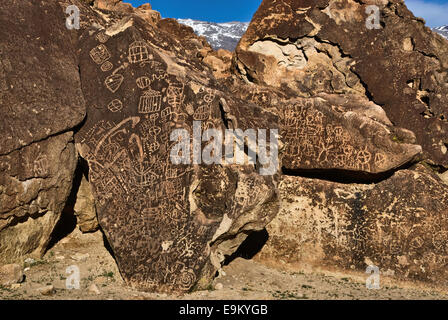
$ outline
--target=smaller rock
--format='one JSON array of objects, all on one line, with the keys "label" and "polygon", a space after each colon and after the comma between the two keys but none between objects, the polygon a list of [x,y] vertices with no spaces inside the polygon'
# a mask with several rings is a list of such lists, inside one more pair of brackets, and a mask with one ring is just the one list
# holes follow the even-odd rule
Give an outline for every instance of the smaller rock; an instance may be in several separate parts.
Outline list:
[{"label": "smaller rock", "polygon": [[88,289],[89,292],[95,294],[100,295],[98,294],[102,294],[101,293],[96,284],[94,283],[92,283]]},{"label": "smaller rock", "polygon": [[96,284],[100,285],[104,285],[103,286],[107,284],[107,282],[108,282],[106,277],[101,276],[99,277],[98,277],[94,280]]},{"label": "smaller rock", "polygon": [[13,284],[9,287],[14,290],[15,290],[20,288],[21,284],[19,283],[14,283],[16,284]]},{"label": "smaller rock", "polygon": [[217,283],[215,286],[215,290],[222,290],[224,287],[222,283]]},{"label": "smaller rock", "polygon": [[61,261],[65,259],[65,257],[63,256],[58,256],[60,255],[56,256],[55,255],[55,259]]},{"label": "smaller rock", "polygon": [[85,261],[89,258],[89,254],[87,253],[83,254],[81,253],[77,253],[73,255],[72,254],[71,259],[72,259],[76,261]]},{"label": "smaller rock", "polygon": [[1,267],[0,268],[0,285],[8,286],[14,284],[22,282],[24,279],[23,270],[21,266],[17,264],[8,264],[10,265],[5,265]]},{"label": "smaller rock", "polygon": [[24,264],[25,263],[30,265],[36,262],[35,259],[32,258],[28,258],[24,260]]},{"label": "smaller rock", "polygon": [[42,295],[46,296],[50,296],[54,294],[55,292],[54,287],[53,285],[49,285],[49,286],[42,287],[38,289],[37,289]]},{"label": "smaller rock", "polygon": [[448,184],[448,171],[443,172],[445,173],[439,174],[440,179],[443,181],[443,182]]}]

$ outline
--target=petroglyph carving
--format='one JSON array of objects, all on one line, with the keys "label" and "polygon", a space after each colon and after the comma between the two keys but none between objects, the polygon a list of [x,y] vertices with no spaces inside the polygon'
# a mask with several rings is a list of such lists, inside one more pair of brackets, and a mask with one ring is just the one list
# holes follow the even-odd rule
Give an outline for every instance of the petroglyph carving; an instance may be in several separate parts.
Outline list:
[{"label": "petroglyph carving", "polygon": [[106,87],[113,93],[115,93],[120,87],[124,79],[123,75],[119,74],[112,74],[106,78],[105,83]]},{"label": "petroglyph carving", "polygon": [[151,83],[151,79],[145,76],[141,77],[139,77],[136,81],[137,86],[141,89],[146,89],[150,87]]},{"label": "petroglyph carving", "polygon": [[96,39],[101,43],[106,43],[109,39],[110,37],[104,32],[100,32],[96,35]]},{"label": "petroglyph carving", "polygon": [[207,105],[202,105],[196,109],[193,116],[194,120],[203,121],[207,120],[210,118],[211,112],[211,108]]},{"label": "petroglyph carving", "polygon": [[110,59],[111,55],[107,48],[104,44],[101,44],[91,50],[90,52],[90,56],[95,63],[99,65],[103,64],[105,62]]},{"label": "petroglyph carving", "polygon": [[39,155],[36,159],[33,164],[34,174],[38,176],[46,175],[48,174],[49,164],[46,155]]},{"label": "petroglyph carving", "polygon": [[172,117],[173,113],[171,107],[167,107],[161,111],[161,122],[164,123],[165,123],[172,120]]},{"label": "petroglyph carving", "polygon": [[141,114],[146,114],[150,113],[159,112],[161,107],[162,99],[162,95],[158,92],[151,89],[145,91],[141,97],[139,102],[138,111]]},{"label": "petroglyph carving", "polygon": [[215,98],[216,94],[215,95],[215,90],[206,88],[208,89],[204,90],[206,91],[206,95],[205,93],[203,100],[208,104],[212,103]]},{"label": "petroglyph carving", "polygon": [[142,41],[137,41],[133,43],[132,43],[129,48],[129,61],[132,63],[140,63],[141,67],[148,63],[153,59],[153,54],[152,56],[149,52],[149,48],[146,42]]},{"label": "petroglyph carving", "polygon": [[123,109],[123,105],[121,101],[119,99],[115,99],[109,103],[108,108],[111,112],[118,112],[122,110]]},{"label": "petroglyph carving", "polygon": [[365,148],[357,152],[357,159],[359,167],[357,167],[361,170],[370,170],[370,161],[372,158],[371,154],[367,149],[367,145]]},{"label": "petroglyph carving", "polygon": [[107,61],[105,62],[101,65],[101,69],[103,72],[107,72],[113,69],[113,64],[111,62]]},{"label": "petroglyph carving", "polygon": [[173,108],[175,112],[181,112],[180,107],[183,101],[183,98],[184,84],[178,85],[170,84],[168,87],[167,92],[167,96],[168,102]]}]

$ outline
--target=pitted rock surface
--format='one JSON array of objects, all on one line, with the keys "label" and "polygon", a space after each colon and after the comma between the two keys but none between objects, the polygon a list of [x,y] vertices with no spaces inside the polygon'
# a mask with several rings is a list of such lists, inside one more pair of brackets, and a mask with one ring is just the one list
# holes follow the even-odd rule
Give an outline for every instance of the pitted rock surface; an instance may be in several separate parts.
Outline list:
[{"label": "pitted rock surface", "polygon": [[[421,19],[415,18],[401,0],[386,1],[324,0],[315,1],[303,0],[264,0],[255,15],[246,33],[241,40],[236,50],[235,69],[246,81],[278,88],[291,95],[296,94],[305,97],[311,97],[321,92],[359,94],[382,106],[390,120],[397,126],[414,131],[418,144],[422,146],[426,158],[438,165],[448,166],[447,136],[448,124],[448,42],[427,27]],[[380,12],[380,29],[369,29],[365,26],[370,14],[368,5],[377,5]]]},{"label": "pitted rock surface", "polygon": [[432,173],[419,169],[414,171],[410,170],[401,170],[388,179],[377,184],[347,184],[297,177],[284,177],[280,183],[281,201],[281,209],[279,214],[268,227],[269,240],[259,255],[259,259],[281,261],[286,263],[321,267],[364,270],[370,265],[378,266],[382,272],[403,279],[427,281],[446,285],[446,262],[448,258],[446,243],[448,233],[447,216],[448,210],[447,185]]},{"label": "pitted rock surface", "polygon": [[85,107],[83,95],[81,90],[75,41],[64,22],[65,14],[63,7],[56,2],[26,2],[14,0],[0,3],[0,104],[2,116],[0,122],[0,262],[18,262],[24,255],[31,254],[38,256],[44,252],[72,187],[74,171],[77,157],[73,142],[73,130],[85,117]]}]

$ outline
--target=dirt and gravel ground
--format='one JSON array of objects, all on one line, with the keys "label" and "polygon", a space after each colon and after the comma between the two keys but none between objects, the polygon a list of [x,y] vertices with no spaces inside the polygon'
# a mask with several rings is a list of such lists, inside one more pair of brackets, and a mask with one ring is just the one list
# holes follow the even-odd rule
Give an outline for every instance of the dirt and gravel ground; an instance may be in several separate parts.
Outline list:
[{"label": "dirt and gravel ground", "polygon": [[[253,299],[257,300],[286,299],[296,300],[313,299],[448,299],[448,290],[441,288],[433,288],[413,283],[398,282],[390,278],[381,278],[381,290],[367,290],[365,283],[367,275],[359,273],[346,273],[310,270],[306,271],[294,268],[265,263],[237,258],[224,268],[224,274],[215,280],[214,287],[209,290],[195,292],[181,296],[174,296],[141,292],[125,287],[113,258],[104,245],[102,233],[81,234],[77,229],[60,241],[40,260],[27,259],[24,265],[26,278],[23,283],[7,287],[0,287],[0,299],[42,299],[109,300],[122,299],[126,300],[159,299],[217,300],[226,299]],[[80,269],[80,289],[67,289],[66,280],[69,275],[66,268],[75,265]],[[41,289],[52,285],[54,289],[42,294]]]}]

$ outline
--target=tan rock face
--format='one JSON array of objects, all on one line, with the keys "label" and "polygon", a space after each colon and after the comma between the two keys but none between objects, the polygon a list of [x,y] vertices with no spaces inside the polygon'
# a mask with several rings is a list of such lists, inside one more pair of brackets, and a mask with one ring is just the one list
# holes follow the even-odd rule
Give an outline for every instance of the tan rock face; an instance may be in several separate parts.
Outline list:
[{"label": "tan rock face", "polygon": [[96,212],[95,202],[92,188],[90,184],[83,175],[76,198],[76,202],[74,208],[74,212],[77,218],[77,222],[79,227],[82,232],[92,232],[97,231],[99,227]]},{"label": "tan rock face", "polygon": [[0,256],[0,262],[9,262],[20,261],[22,256],[28,254],[33,254],[37,256],[43,254],[56,224],[64,207],[72,186],[74,172],[76,165],[76,154],[74,146],[72,133],[68,132],[18,150],[0,158]]},{"label": "tan rock face", "polygon": [[279,187],[281,194],[281,209],[279,214],[268,227],[269,239],[259,256],[260,259],[283,261],[287,263],[335,268],[351,269],[355,268],[364,271],[369,264],[377,265],[382,272],[393,271],[397,277],[404,279],[431,281],[446,285],[446,270],[445,265],[448,254],[446,243],[448,233],[447,216],[448,210],[447,185],[431,174],[423,171],[402,170],[398,172],[389,179],[375,185],[355,184],[346,184],[296,177],[284,177]]},{"label": "tan rock face", "polygon": [[[76,164],[76,155],[73,142],[73,129],[85,118],[85,107],[79,79],[78,65],[70,32],[63,23],[64,11],[57,2],[20,2],[0,3],[1,38],[0,49],[0,105],[2,109],[0,126],[0,263],[20,261],[23,255],[30,254],[41,255],[45,249],[72,187],[73,176]],[[43,21],[47,21],[42,27],[36,28]],[[18,19],[11,19],[12,15]]]},{"label": "tan rock face", "polygon": [[[407,9],[403,2],[397,0],[385,1],[323,0],[316,1],[300,0],[264,0],[237,48],[234,63],[235,70],[248,82],[275,87],[290,95],[296,94],[305,97],[311,97],[321,92],[359,94],[382,106],[390,120],[397,126],[413,131],[427,158],[437,164],[448,166],[447,142],[448,97],[448,43],[429,29]],[[366,13],[368,5],[378,5],[380,14],[379,29],[367,28],[370,13]]]},{"label": "tan rock face", "polygon": [[5,286],[7,286],[15,284],[22,282],[24,278],[23,269],[20,265],[16,264],[11,264],[7,265],[4,265],[0,267],[0,285]]},{"label": "tan rock face", "polygon": [[115,11],[126,13],[131,13],[135,10],[134,9],[130,3],[124,3],[120,0],[95,0],[94,3],[94,7],[102,10]]}]

